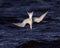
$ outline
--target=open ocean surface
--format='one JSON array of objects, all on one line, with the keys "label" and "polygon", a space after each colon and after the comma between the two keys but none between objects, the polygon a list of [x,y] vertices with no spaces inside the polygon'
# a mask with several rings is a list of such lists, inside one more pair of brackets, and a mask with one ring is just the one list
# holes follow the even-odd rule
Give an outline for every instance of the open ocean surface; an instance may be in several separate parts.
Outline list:
[{"label": "open ocean surface", "polygon": [[[54,41],[59,41],[57,44],[60,44],[60,43],[59,39],[60,41],[60,0],[0,0],[0,48],[16,48],[16,46],[18,46],[28,41],[32,41],[31,40],[39,42],[45,42],[46,40],[46,43],[50,44],[47,42],[51,42],[51,41],[54,43],[52,44],[56,44],[53,42]],[[48,11],[48,13],[44,19],[43,18],[43,22],[42,20],[41,22],[37,24],[38,23],[33,23],[33,28],[31,32],[29,26],[30,25],[27,25],[23,28],[13,25],[12,23],[16,23],[21,22],[25,19],[28,18],[27,12],[32,12],[33,10],[34,14],[33,17],[38,17],[47,11]],[[53,47],[47,46],[49,47],[45,46],[44,48],[60,48],[60,46],[55,47],[55,45],[54,47],[52,46]],[[44,47],[40,47],[38,48],[42,48]]]}]

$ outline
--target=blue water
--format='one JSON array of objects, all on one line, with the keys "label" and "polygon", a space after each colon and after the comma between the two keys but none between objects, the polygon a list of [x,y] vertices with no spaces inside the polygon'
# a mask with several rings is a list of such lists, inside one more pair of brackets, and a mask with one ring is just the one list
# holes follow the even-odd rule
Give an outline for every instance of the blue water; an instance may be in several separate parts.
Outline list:
[{"label": "blue water", "polygon": [[[25,0],[27,1],[23,0],[18,0],[20,1],[14,0],[16,1],[10,0],[0,0],[0,48],[14,48],[18,45],[23,44],[23,43],[31,40],[35,40],[40,42],[42,40],[51,41],[56,40],[60,40],[60,2],[59,4],[60,1],[58,0],[44,0],[46,1],[42,0]],[[30,12],[32,12],[33,10],[34,14],[33,17],[38,17],[47,11],[48,11],[48,13],[46,17],[45,17],[43,21],[38,24],[37,23],[33,23],[33,29],[34,30],[30,31],[29,25],[26,25],[24,28],[18,27],[12,24],[13,23],[17,22],[21,22],[26,18],[28,18],[27,11]]]}]

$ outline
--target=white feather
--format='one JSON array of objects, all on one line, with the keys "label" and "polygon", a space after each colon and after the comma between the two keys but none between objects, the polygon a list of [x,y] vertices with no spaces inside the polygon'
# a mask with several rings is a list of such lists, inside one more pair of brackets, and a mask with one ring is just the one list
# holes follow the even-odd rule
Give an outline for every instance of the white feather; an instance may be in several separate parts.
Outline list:
[{"label": "white feather", "polygon": [[47,15],[48,11],[46,12],[42,15],[39,17],[34,17],[34,22],[37,22],[38,23],[42,21],[46,15]]},{"label": "white feather", "polygon": [[27,23],[28,24],[30,25],[30,29],[32,29],[32,20],[33,12],[29,13],[27,12],[29,16],[30,17],[26,19],[21,23],[14,23],[12,24],[16,25],[20,27],[24,27]]},{"label": "white feather", "polygon": [[[32,20],[33,12],[29,13],[27,11],[27,13],[29,16],[30,17],[26,19],[21,23],[11,23],[13,24],[20,27],[23,27],[27,24],[31,25],[30,26],[31,31],[32,29]],[[34,17],[34,22],[37,22],[38,23],[42,21],[47,14],[48,12],[44,13],[42,16],[38,17]]]}]

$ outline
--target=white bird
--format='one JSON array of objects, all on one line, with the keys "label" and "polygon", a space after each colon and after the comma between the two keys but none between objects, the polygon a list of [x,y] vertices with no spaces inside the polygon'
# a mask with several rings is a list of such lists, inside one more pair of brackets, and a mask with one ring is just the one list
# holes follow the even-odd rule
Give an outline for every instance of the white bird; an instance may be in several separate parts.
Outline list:
[{"label": "white bird", "polygon": [[[31,31],[32,30],[32,20],[33,12],[29,13],[27,11],[27,13],[29,17],[30,18],[25,19],[22,23],[12,23],[15,25],[21,27],[23,27],[27,24],[31,25],[30,26]],[[34,21],[33,22],[37,22],[38,23],[42,21],[46,15],[47,15],[48,11],[46,12],[42,15],[39,17],[34,17]]]},{"label": "white bird", "polygon": [[48,11],[46,12],[42,15],[39,17],[34,17],[34,22],[37,22],[38,23],[42,21],[46,15],[47,15]]},{"label": "white bird", "polygon": [[27,24],[31,25],[30,26],[31,31],[32,29],[32,20],[33,12],[29,13],[27,11],[27,13],[29,17],[30,18],[25,19],[22,23],[14,23],[12,24],[16,25],[20,27],[23,27]]}]

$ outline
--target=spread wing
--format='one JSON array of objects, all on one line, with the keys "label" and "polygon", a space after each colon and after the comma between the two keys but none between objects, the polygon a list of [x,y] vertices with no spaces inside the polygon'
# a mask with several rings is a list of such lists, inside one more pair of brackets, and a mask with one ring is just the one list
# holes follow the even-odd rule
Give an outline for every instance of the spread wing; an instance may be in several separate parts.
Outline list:
[{"label": "spread wing", "polygon": [[[21,23],[11,23],[13,24],[20,27],[24,27],[28,22],[29,25],[30,21],[31,18],[32,19],[33,12],[29,13],[30,12],[27,12],[29,16],[30,17],[26,19]],[[30,19],[29,19],[29,18],[30,18]]]},{"label": "spread wing", "polygon": [[26,19],[21,23],[12,23],[15,25],[20,27],[24,27],[27,23],[28,20]]},{"label": "spread wing", "polygon": [[23,23],[11,23],[13,24],[20,27],[25,27],[21,24]]},{"label": "spread wing", "polygon": [[37,22],[38,23],[42,21],[46,15],[47,15],[48,11],[46,12],[42,15],[39,17],[34,17],[34,22]]}]

